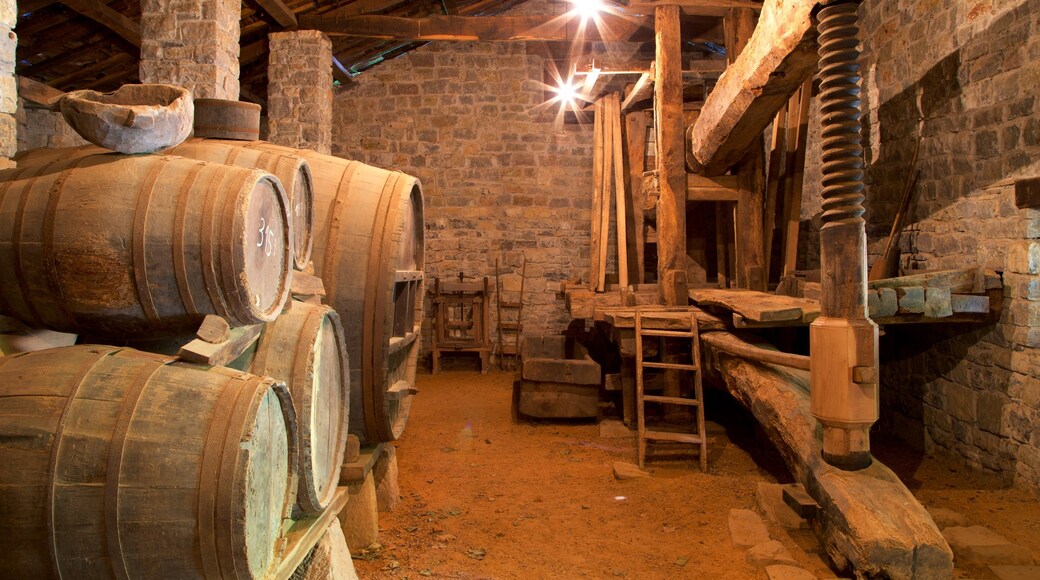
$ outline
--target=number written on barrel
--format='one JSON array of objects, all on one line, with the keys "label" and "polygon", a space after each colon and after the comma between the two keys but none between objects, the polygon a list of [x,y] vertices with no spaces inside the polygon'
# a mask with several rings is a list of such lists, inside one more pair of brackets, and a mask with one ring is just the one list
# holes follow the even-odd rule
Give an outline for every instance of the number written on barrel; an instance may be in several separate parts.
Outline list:
[{"label": "number written on barrel", "polygon": [[267,256],[271,256],[273,252],[273,243],[272,241],[274,234],[273,230],[268,226],[264,217],[261,217],[261,224],[259,230],[260,237],[256,247],[264,247],[264,254]]}]

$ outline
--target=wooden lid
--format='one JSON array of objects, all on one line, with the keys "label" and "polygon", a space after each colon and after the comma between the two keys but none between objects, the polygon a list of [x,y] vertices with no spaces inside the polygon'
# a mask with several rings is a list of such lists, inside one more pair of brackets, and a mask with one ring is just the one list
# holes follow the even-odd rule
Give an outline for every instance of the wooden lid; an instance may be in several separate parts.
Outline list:
[{"label": "wooden lid", "polygon": [[233,268],[225,273],[237,276],[239,318],[243,320],[254,320],[260,322],[270,322],[277,318],[289,296],[289,281],[293,247],[293,233],[286,192],[275,176],[254,170],[250,188],[244,188],[238,199],[238,212],[235,218],[236,226],[232,233],[239,238],[232,256]]},{"label": "wooden lid", "polygon": [[253,103],[220,99],[195,99],[195,111],[194,132],[195,136],[200,137],[251,141],[259,139],[260,131],[261,106]]}]

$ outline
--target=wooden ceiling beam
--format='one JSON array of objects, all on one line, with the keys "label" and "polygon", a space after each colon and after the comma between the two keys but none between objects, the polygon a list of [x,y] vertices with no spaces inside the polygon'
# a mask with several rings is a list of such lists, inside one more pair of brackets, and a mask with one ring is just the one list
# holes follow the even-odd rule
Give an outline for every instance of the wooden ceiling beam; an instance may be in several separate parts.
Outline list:
[{"label": "wooden ceiling beam", "polygon": [[626,112],[632,108],[635,103],[645,100],[652,95],[655,72],[653,70],[642,74],[630,91],[625,95],[620,107],[622,113]]},{"label": "wooden ceiling beam", "polygon": [[126,41],[139,48],[141,46],[140,25],[129,18],[117,12],[100,0],[60,0],[65,6],[111,30]]},{"label": "wooden ceiling beam", "polygon": [[675,5],[680,7],[683,13],[690,15],[701,15],[720,16],[730,9],[739,8],[761,10],[763,5],[761,1],[751,0],[632,0],[625,9],[625,13],[652,14],[657,6]]},{"label": "wooden ceiling beam", "polygon": [[129,54],[123,53],[118,53],[102,61],[97,62],[92,65],[74,70],[74,71],[48,81],[51,86],[59,87],[69,82],[92,74],[124,63],[132,58]]},{"label": "wooden ceiling beam", "polygon": [[[406,41],[428,41],[441,40],[464,41],[552,41],[567,40],[575,37],[571,19],[548,16],[433,16],[422,18],[406,18],[390,16],[301,16],[300,28],[319,30],[331,36],[351,36]],[[600,38],[605,41],[624,41],[631,36],[633,27],[643,26],[643,21],[629,26],[620,26],[618,31],[601,26]]]},{"label": "wooden ceiling beam", "polygon": [[281,26],[285,28],[292,28],[297,26],[297,19],[295,13],[281,0],[256,0],[257,4],[261,7],[263,11],[277,22]]}]

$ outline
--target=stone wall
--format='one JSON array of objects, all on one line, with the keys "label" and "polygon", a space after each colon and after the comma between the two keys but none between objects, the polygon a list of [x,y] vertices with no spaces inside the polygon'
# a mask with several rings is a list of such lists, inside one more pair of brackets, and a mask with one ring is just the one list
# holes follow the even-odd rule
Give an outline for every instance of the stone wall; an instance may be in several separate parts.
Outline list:
[{"label": "stone wall", "polygon": [[28,106],[24,99],[19,98],[18,102],[17,119],[17,148],[19,152],[31,149],[47,147],[54,148],[78,146],[89,143],[78,135],[64,119],[61,113],[38,107]]},{"label": "stone wall", "polygon": [[382,167],[398,169],[421,178],[424,187],[426,210],[426,277],[455,278],[460,271],[469,277],[494,276],[496,258],[501,264],[507,289],[518,289],[522,256],[528,260],[524,323],[526,332],[560,331],[569,321],[560,291],[562,280],[588,277],[590,215],[592,184],[592,125],[553,124],[557,106],[545,106],[546,95],[543,89],[543,57],[528,54],[524,43],[458,43],[434,42],[357,76],[358,86],[338,92],[334,102],[333,154]]},{"label": "stone wall", "polygon": [[17,147],[17,138],[15,114],[17,109],[17,87],[14,74],[15,68],[17,37],[13,30],[17,21],[17,10],[15,0],[0,0],[0,170],[15,165],[10,160],[15,154]]},{"label": "stone wall", "polygon": [[194,97],[239,100],[239,47],[241,7],[241,0],[142,0],[140,72],[141,82],[177,84],[192,90]]},{"label": "stone wall", "polygon": [[[1035,95],[1040,82],[1040,0],[918,0],[864,0],[860,10],[863,70],[868,193],[866,206],[871,259],[880,254],[903,189],[916,141],[921,140],[917,197],[902,239],[905,265],[921,269],[955,268],[978,264],[1003,273],[1005,299],[999,323],[987,326],[931,325],[890,327],[882,339],[882,427],[931,452],[949,452],[960,456],[970,465],[1000,474],[1008,483],[1040,491],[1040,210],[1017,208],[1007,179],[1040,173],[1040,98]],[[818,216],[818,182],[806,181],[806,216]]]},{"label": "stone wall", "polygon": [[301,148],[308,148],[326,154],[331,152],[331,137],[333,88],[331,43],[329,38],[321,32],[305,30],[270,34],[270,42],[268,104],[267,112],[269,140],[282,145]]}]

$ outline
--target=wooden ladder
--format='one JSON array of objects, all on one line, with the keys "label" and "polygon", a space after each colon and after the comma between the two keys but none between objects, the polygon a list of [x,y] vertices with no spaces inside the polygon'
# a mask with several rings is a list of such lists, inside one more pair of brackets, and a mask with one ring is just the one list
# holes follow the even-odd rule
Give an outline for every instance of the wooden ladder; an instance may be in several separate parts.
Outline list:
[{"label": "wooden ladder", "polygon": [[[644,328],[646,321],[653,325],[654,313],[668,312],[660,308],[650,309],[636,308],[635,313],[636,363],[636,398],[638,429],[638,463],[640,468],[644,467],[648,441],[663,441],[675,443],[686,443],[699,446],[699,458],[701,470],[707,471],[707,444],[704,414],[702,382],[701,353],[698,323],[695,313],[690,312],[688,328],[680,330]],[[693,433],[648,430],[646,426],[646,403],[695,407],[695,424]],[[693,373],[693,398],[652,395],[645,394],[644,369],[660,369]],[[664,354],[667,339],[682,339],[690,341],[691,364],[645,361],[643,357],[643,337],[657,337],[660,341],[660,353]]]},{"label": "wooden ladder", "polygon": [[[526,255],[522,262],[520,277],[521,275],[519,294],[515,302],[503,299],[504,288],[501,279],[498,260],[496,258],[496,298],[498,322],[497,326],[498,360],[500,370],[505,368],[503,363],[506,355],[517,357],[520,355],[520,349],[522,329],[522,319],[526,273]],[[503,313],[512,311],[516,313],[511,320],[507,320]]]}]

